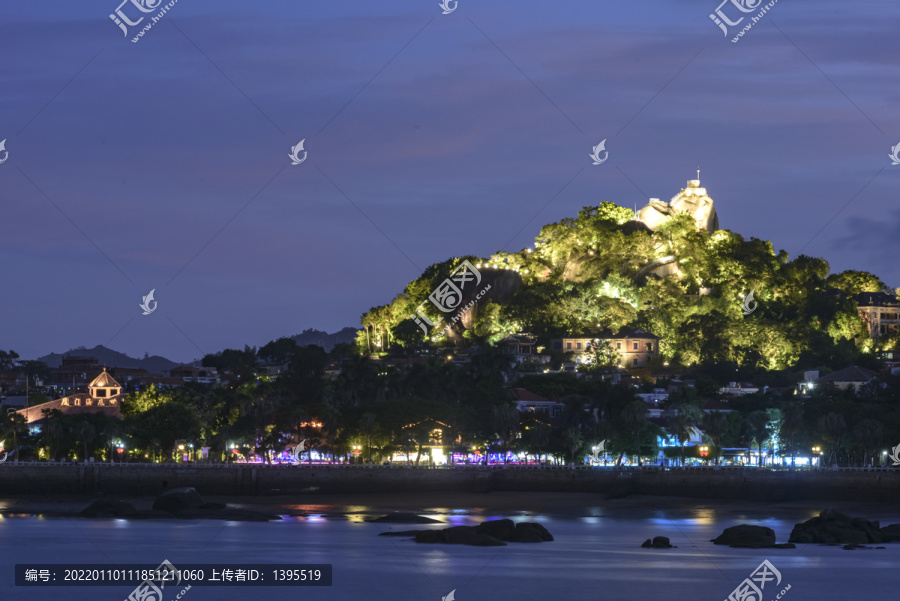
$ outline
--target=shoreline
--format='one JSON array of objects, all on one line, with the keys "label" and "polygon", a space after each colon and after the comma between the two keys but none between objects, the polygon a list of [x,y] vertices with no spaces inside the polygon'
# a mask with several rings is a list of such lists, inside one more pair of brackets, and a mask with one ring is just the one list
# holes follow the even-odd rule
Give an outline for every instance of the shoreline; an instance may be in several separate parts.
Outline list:
[{"label": "shoreline", "polygon": [[[591,518],[634,519],[728,519],[763,520],[776,518],[805,520],[828,508],[886,523],[900,522],[900,503],[864,501],[812,501],[808,500],[770,501],[641,495],[609,499],[600,494],[571,492],[426,492],[415,493],[342,493],[265,496],[203,495],[204,501],[226,503],[229,507],[254,510],[292,517],[323,515],[327,517],[348,516],[373,517],[396,511],[441,516],[545,516],[563,519]],[[118,499],[132,503],[139,509],[151,509],[155,496],[85,495],[18,495],[10,498],[0,498],[0,514],[3,518],[33,516],[60,518],[79,517],[82,510],[98,499]]]}]

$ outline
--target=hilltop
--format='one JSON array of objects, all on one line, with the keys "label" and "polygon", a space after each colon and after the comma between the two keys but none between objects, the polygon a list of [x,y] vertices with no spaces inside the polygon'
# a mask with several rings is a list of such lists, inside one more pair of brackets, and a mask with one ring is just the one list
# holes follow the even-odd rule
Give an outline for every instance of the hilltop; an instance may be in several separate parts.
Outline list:
[{"label": "hilltop", "polygon": [[[401,346],[409,348],[425,342],[438,346],[464,346],[495,343],[513,333],[526,332],[535,336],[540,347],[554,338],[634,328],[660,336],[660,361],[686,366],[710,362],[778,370],[801,364],[847,366],[861,354],[898,345],[896,335],[872,341],[855,302],[856,295],[890,290],[876,275],[858,270],[832,274],[826,260],[802,255],[791,259],[784,250],[775,251],[772,243],[720,228],[713,202],[698,180],[693,180],[667,203],[654,198],[637,213],[610,202],[585,207],[574,217],[542,227],[532,246],[515,253],[499,252],[489,257],[463,256],[430,266],[388,304],[373,308],[362,316],[358,345],[373,351]],[[456,296],[446,281],[461,268],[477,276]],[[428,297],[436,290],[456,310],[472,304],[454,323],[455,312],[446,312]],[[745,316],[743,303],[751,292],[758,308]],[[489,284],[492,288],[473,304],[474,297]],[[427,329],[428,321],[439,325]]]}]

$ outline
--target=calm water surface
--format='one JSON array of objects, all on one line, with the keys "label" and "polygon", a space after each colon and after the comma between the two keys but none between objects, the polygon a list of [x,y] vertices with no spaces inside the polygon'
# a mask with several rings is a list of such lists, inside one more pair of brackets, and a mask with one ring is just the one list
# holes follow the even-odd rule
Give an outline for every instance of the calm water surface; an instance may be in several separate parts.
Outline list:
[{"label": "calm water surface", "polygon": [[[313,514],[266,523],[168,520],[140,521],[6,516],[0,520],[3,563],[0,600],[122,601],[131,593],[133,586],[26,589],[13,586],[12,565],[27,562],[120,564],[133,563],[157,564],[166,558],[175,565],[190,563],[332,563],[334,585],[328,588],[232,587],[194,587],[183,596],[182,601],[273,600],[440,600],[454,589],[456,601],[521,601],[555,599],[628,600],[722,600],[766,558],[783,574],[780,587],[766,586],[764,601],[772,601],[786,584],[792,585],[782,600],[900,600],[900,544],[887,545],[885,550],[846,551],[838,547],[803,545],[794,550],[727,549],[708,542],[726,527],[743,522],[773,527],[780,541],[786,541],[793,525],[810,514],[795,511],[777,518],[767,518],[764,505],[756,511],[726,512],[703,509],[619,511],[586,508],[580,515],[493,515],[449,508],[427,514],[453,525],[470,525],[498,517],[540,521],[555,535],[555,542],[488,547],[418,545],[403,539],[376,536],[379,532],[441,526],[370,524],[362,520],[378,513],[369,507],[294,506]],[[657,535],[668,536],[678,549],[658,550],[640,548],[641,541]],[[883,524],[900,522],[900,514],[879,516]],[[174,601],[178,588],[163,601]],[[322,516],[344,512],[346,518]]]}]

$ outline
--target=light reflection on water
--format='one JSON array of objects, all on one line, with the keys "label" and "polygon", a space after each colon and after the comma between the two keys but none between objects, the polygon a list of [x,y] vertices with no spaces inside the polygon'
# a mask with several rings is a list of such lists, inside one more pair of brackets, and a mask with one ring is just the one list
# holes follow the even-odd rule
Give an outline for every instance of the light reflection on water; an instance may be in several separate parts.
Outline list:
[{"label": "light reflection on water", "polygon": [[[0,524],[0,540],[15,541],[14,562],[154,563],[167,559],[175,563],[331,563],[334,567],[334,586],[328,589],[198,587],[187,600],[245,601],[249,595],[280,601],[301,597],[312,600],[388,599],[400,601],[442,598],[455,588],[457,599],[514,599],[518,600],[607,598],[625,601],[662,597],[668,599],[725,598],[764,558],[774,562],[798,599],[857,599],[888,599],[896,591],[900,544],[881,551],[846,552],[839,548],[804,545],[795,550],[734,549],[712,545],[708,540],[736,522],[732,514],[722,517],[704,508],[679,512],[654,511],[640,518],[588,515],[539,517],[556,539],[553,543],[519,544],[490,548],[417,544],[407,539],[377,536],[388,529],[420,529],[445,525],[368,523],[361,519],[386,513],[369,506],[356,505],[348,520],[327,518],[350,509],[318,506],[319,511],[270,523],[187,520],[153,520],[29,518],[4,519]],[[10,586],[6,575],[0,578],[0,598],[36,601],[73,601],[126,598],[130,588],[58,588],[29,591],[27,597]],[[514,517],[472,510],[436,509],[426,515],[453,525],[478,522],[489,517]],[[668,536],[677,549],[641,549],[641,541],[657,535]],[[794,519],[768,517],[780,540],[787,537]]]}]

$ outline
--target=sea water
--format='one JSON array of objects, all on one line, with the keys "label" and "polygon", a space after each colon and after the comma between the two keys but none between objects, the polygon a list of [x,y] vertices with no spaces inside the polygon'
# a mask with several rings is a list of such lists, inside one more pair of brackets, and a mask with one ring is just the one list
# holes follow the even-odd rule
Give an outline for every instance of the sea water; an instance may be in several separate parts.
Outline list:
[{"label": "sea water", "polygon": [[[0,518],[0,546],[3,559],[0,580],[0,600],[57,601],[123,601],[135,586],[23,588],[14,586],[13,565],[19,563],[92,563],[111,567],[131,563],[159,565],[165,559],[174,565],[203,563],[290,564],[332,564],[332,587],[275,587],[193,586],[179,601],[278,600],[354,600],[441,601],[452,592],[455,601],[617,600],[724,600],[766,559],[780,574],[781,582],[767,581],[761,601],[900,600],[900,544],[886,544],[884,549],[847,551],[838,546],[800,545],[795,549],[734,549],[710,543],[724,528],[744,522],[772,527],[781,543],[787,539],[797,517],[767,518],[763,506],[756,513],[727,515],[721,512],[687,511],[677,515],[664,511],[621,512],[587,509],[580,515],[493,515],[449,508],[428,514],[446,524],[425,526],[366,522],[367,511],[349,512],[343,517],[315,514],[262,523],[200,520],[146,520],[59,518],[29,516]],[[468,525],[502,517],[542,522],[555,537],[553,542],[486,547],[417,544],[404,538],[377,536],[382,531]],[[641,542],[655,536],[668,536],[676,549],[642,549]],[[181,588],[168,587],[163,601],[174,601]]]}]

